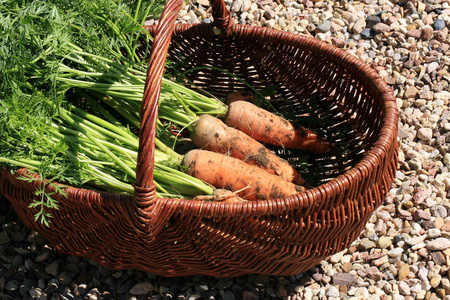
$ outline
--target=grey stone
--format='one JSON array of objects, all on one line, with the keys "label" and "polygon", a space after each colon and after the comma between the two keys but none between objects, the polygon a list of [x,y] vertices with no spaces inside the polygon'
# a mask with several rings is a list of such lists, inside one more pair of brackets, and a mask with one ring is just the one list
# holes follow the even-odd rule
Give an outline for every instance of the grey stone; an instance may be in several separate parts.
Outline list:
[{"label": "grey stone", "polygon": [[445,21],[442,19],[434,19],[433,25],[433,29],[436,30],[443,30],[441,29],[445,28]]},{"label": "grey stone", "polygon": [[236,298],[234,294],[231,290],[228,289],[224,290],[223,289],[219,291],[221,298],[221,299],[226,300],[235,300]]},{"label": "grey stone", "polygon": [[361,33],[361,37],[364,39],[370,39],[374,37],[374,31],[370,28],[364,28],[362,32]]},{"label": "grey stone", "polygon": [[213,286],[217,289],[226,289],[231,287],[233,283],[233,279],[231,278],[220,278],[219,281]]},{"label": "grey stone", "polygon": [[331,23],[329,20],[326,20],[324,21],[320,24],[316,28],[322,32],[326,32],[330,31]]},{"label": "grey stone", "polygon": [[45,267],[45,272],[51,275],[56,276],[58,274],[59,270],[59,264],[60,264],[58,260],[55,260]]},{"label": "grey stone", "polygon": [[10,242],[11,240],[9,236],[7,231],[5,230],[0,233],[0,245],[6,244]]},{"label": "grey stone", "polygon": [[141,282],[143,283],[138,283],[133,286],[130,290],[130,294],[135,295],[146,295],[150,292],[155,291],[155,287],[149,282]]},{"label": "grey stone", "polygon": [[[446,218],[448,214],[446,207],[445,207],[442,205],[435,205],[431,207],[431,212],[434,217],[437,217]],[[446,154],[448,154],[447,152]]]},{"label": "grey stone", "polygon": [[367,28],[371,28],[375,25],[381,22],[381,18],[378,16],[371,15],[373,16],[368,16],[366,19],[366,26]]},{"label": "grey stone", "polygon": [[72,278],[68,272],[64,271],[63,271],[59,274],[58,279],[58,281],[63,285],[68,285],[72,282]]}]

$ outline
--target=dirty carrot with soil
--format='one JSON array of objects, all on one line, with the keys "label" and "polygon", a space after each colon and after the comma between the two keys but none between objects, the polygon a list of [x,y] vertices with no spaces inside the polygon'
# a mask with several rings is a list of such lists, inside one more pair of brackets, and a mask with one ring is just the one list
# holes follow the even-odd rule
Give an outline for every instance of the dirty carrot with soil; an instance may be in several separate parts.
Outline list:
[{"label": "dirty carrot with soil", "polygon": [[318,135],[310,130],[303,127],[296,127],[290,122],[283,118],[258,107],[251,103],[243,101],[230,102],[225,120],[226,124],[242,131],[258,141],[288,148],[304,150],[320,154],[328,152],[333,147],[330,143],[322,140]]},{"label": "dirty carrot with soil", "polygon": [[243,132],[225,124],[220,119],[207,115],[202,115],[195,124],[190,136],[194,144],[201,149],[212,151],[218,153],[225,154],[244,161],[249,164],[257,166],[271,174],[280,176],[287,181],[299,185],[304,185],[304,181],[300,174],[285,160],[279,157],[260,143]]},{"label": "dirty carrot with soil", "polygon": [[238,159],[221,154],[204,150],[195,149],[188,152],[184,157],[183,164],[187,169],[187,173],[210,184],[219,189],[227,189],[234,192],[239,196],[247,200],[261,200],[287,197],[296,194],[305,190],[305,188],[291,183],[276,175],[270,174],[256,166],[250,165]]}]

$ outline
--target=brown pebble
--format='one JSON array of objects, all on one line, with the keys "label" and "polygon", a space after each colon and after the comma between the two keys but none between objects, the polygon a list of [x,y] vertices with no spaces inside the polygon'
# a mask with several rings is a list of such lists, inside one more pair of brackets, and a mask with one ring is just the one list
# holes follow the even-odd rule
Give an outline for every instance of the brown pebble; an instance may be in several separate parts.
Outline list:
[{"label": "brown pebble", "polygon": [[440,230],[443,231],[450,232],[450,221],[449,221],[445,223],[441,226]]},{"label": "brown pebble", "polygon": [[446,293],[445,289],[441,288],[436,288],[435,290],[437,295],[440,299],[444,299],[445,295],[446,297]]},{"label": "brown pebble", "polygon": [[428,220],[432,217],[431,216],[430,212],[418,209],[414,214],[414,219],[415,221],[422,220]]},{"label": "brown pebble", "polygon": [[440,228],[442,228],[445,223],[444,224],[444,219],[441,217],[437,217],[434,222],[435,222],[435,228],[443,230]]},{"label": "brown pebble", "polygon": [[386,24],[380,22],[380,23],[375,24],[372,28],[372,30],[378,33],[380,33],[389,32],[390,30],[390,26]]},{"label": "brown pebble", "polygon": [[333,45],[334,45],[339,48],[344,48],[347,44],[345,40],[340,38],[332,37],[331,40]]},{"label": "brown pebble", "polygon": [[436,40],[443,42],[447,39],[448,33],[448,29],[446,26],[444,29],[437,31],[434,33]]},{"label": "brown pebble", "polygon": [[406,28],[408,31],[411,30],[417,29],[417,26],[414,24],[408,24],[406,27]]},{"label": "brown pebble", "polygon": [[345,294],[347,294],[348,290],[348,287],[345,285],[339,287],[339,292]]},{"label": "brown pebble", "polygon": [[431,251],[430,253],[433,260],[437,265],[445,265],[446,263],[446,258],[442,252],[440,251]]},{"label": "brown pebble", "polygon": [[433,35],[434,31],[432,27],[428,25],[426,25],[426,26],[422,28],[421,39],[425,41],[428,41]]},{"label": "brown pebble", "polygon": [[389,17],[385,20],[385,22],[388,26],[389,25],[396,23],[398,20],[396,17],[392,16],[391,16]]},{"label": "brown pebble", "polygon": [[357,281],[354,275],[350,273],[337,273],[332,276],[333,283],[334,285],[343,286],[352,286],[356,285]]},{"label": "brown pebble", "polygon": [[429,253],[429,250],[425,248],[420,248],[417,252],[420,256],[424,257],[428,257]]},{"label": "brown pebble", "polygon": [[408,37],[412,37],[418,39],[421,37],[421,31],[418,29],[411,29],[407,31],[405,35]]},{"label": "brown pebble", "polygon": [[403,280],[407,278],[409,274],[409,265],[407,264],[403,264],[405,265],[402,265],[398,271],[398,280]]},{"label": "brown pebble", "polygon": [[352,263],[348,263],[350,262],[346,263],[345,263],[341,265],[342,270],[347,273],[351,271],[353,267]]}]

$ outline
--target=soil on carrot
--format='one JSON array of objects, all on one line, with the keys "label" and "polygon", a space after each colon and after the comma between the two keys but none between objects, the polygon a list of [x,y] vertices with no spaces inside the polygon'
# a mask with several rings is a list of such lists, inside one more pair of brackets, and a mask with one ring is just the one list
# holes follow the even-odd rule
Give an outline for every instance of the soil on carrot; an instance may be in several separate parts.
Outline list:
[{"label": "soil on carrot", "polygon": [[264,149],[261,149],[258,154],[250,154],[248,158],[250,160],[256,163],[257,165],[262,166],[265,168],[268,168],[270,161],[267,156],[267,152],[264,151]]}]

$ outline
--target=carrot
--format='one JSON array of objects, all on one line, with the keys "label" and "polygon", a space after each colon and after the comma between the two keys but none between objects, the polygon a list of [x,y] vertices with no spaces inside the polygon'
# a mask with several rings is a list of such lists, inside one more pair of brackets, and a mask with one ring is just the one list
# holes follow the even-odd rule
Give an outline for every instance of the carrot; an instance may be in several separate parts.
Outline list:
[{"label": "carrot", "polygon": [[215,189],[213,193],[213,195],[200,195],[193,198],[193,200],[200,201],[217,201],[229,203],[245,202],[246,200],[238,196],[234,193],[231,191],[224,189]]},{"label": "carrot", "polygon": [[286,161],[282,159],[268,149],[262,144],[241,131],[226,125],[219,119],[208,115],[204,115],[199,118],[191,132],[191,138],[194,144],[200,148],[218,153],[226,154],[232,157],[245,161],[249,164],[258,166],[271,174],[278,175],[290,182],[300,185],[305,183],[300,174]]},{"label": "carrot", "polygon": [[239,101],[247,101],[253,103],[255,103],[256,97],[257,96],[253,93],[249,91],[237,91],[235,92],[229,93],[226,100],[228,105],[234,102]]},{"label": "carrot", "polygon": [[259,141],[288,148],[305,150],[320,154],[325,153],[331,149],[332,145],[318,137],[317,134],[306,128],[302,127],[295,128],[293,124],[281,117],[271,113],[250,103],[243,101],[235,101],[229,105],[228,111],[225,120],[226,124],[238,129]]},{"label": "carrot", "polygon": [[279,198],[289,196],[305,190],[305,188],[286,181],[279,176],[270,174],[256,166],[252,166],[238,159],[221,154],[209,151],[196,149],[188,152],[183,159],[183,164],[187,169],[188,174],[204,181],[220,189],[227,189],[235,192],[238,196],[248,200],[258,200]]}]

